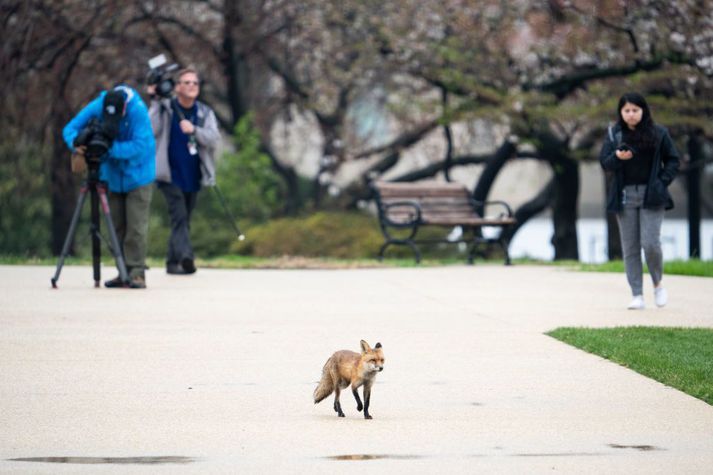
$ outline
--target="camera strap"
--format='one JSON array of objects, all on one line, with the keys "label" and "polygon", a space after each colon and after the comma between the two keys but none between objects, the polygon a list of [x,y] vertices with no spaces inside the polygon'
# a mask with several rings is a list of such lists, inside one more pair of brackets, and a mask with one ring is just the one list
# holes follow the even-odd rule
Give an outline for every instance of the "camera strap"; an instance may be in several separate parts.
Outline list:
[{"label": "camera strap", "polygon": [[621,142],[622,139],[622,135],[621,131],[620,131],[615,134],[613,131],[614,126],[609,126],[608,129],[608,133],[610,141],[614,144],[617,145]]},{"label": "camera strap", "polygon": [[185,114],[182,108],[178,103],[176,99],[174,98],[175,99],[171,99],[171,107],[174,112],[175,113],[179,116],[181,120],[189,120],[195,125],[196,125],[195,121],[188,118]]}]

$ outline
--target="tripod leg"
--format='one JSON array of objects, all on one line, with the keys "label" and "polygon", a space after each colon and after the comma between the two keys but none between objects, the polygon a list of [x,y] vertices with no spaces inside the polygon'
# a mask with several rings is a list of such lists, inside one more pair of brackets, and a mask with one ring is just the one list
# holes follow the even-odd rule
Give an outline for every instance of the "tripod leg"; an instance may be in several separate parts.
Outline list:
[{"label": "tripod leg", "polygon": [[91,216],[91,228],[92,250],[92,261],[94,284],[95,288],[100,288],[101,270],[100,266],[101,264],[100,231],[99,208],[97,185],[95,184],[90,188]]},{"label": "tripod leg", "polygon": [[129,278],[124,259],[122,250],[114,227],[112,222],[110,210],[106,193],[106,189],[103,185],[99,185],[97,189],[101,203],[102,213],[105,219],[110,238],[112,254],[114,256],[121,280],[128,286],[129,282]]},{"label": "tripod leg", "polygon": [[55,275],[51,280],[52,287],[57,288],[56,284],[58,280],[66,257],[68,253],[76,232],[76,229],[84,202],[85,201],[88,189],[85,183],[80,190],[80,194],[79,194],[73,215],[71,220],[70,227],[65,238],[62,250],[57,263]]}]

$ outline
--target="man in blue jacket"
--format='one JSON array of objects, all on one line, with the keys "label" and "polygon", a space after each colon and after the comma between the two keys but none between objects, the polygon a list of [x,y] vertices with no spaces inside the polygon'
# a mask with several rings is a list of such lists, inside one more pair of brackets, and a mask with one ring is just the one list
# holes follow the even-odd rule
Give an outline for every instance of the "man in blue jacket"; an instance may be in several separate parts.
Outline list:
[{"label": "man in blue jacket", "polygon": [[[147,108],[137,92],[126,85],[119,85],[111,90],[102,92],[99,96],[82,109],[64,128],[63,137],[69,148],[82,155],[85,147],[74,147],[74,140],[93,118],[102,119],[104,98],[108,94],[123,94],[124,103],[122,115],[117,135],[107,153],[102,157],[99,172],[100,180],[107,183],[109,191],[109,200],[113,222],[121,245],[130,280],[130,288],[146,288],[145,274],[149,212],[152,193],[152,184],[155,178],[155,142]],[[105,282],[106,287],[124,287],[120,277]]]}]

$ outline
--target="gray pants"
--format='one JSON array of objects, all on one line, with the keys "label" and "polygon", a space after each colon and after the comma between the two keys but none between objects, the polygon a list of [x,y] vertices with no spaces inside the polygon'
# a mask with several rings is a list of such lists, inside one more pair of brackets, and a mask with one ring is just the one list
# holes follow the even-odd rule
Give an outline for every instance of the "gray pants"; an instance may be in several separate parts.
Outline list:
[{"label": "gray pants", "polygon": [[617,216],[621,239],[623,255],[628,283],[631,287],[632,295],[643,295],[643,269],[641,257],[641,251],[643,248],[646,262],[655,287],[662,280],[663,264],[663,258],[660,237],[665,208],[648,209],[642,208],[646,185],[631,185],[624,188],[623,203],[623,209]]},{"label": "gray pants", "polygon": [[153,189],[152,185],[145,185],[126,193],[109,192],[109,202],[112,219],[124,256],[130,278],[137,276],[145,277],[145,262],[146,256],[150,206]]},{"label": "gray pants", "polygon": [[184,259],[194,259],[194,255],[190,238],[190,218],[197,201],[197,192],[185,192],[173,184],[161,182],[157,182],[157,185],[165,197],[169,212],[171,224],[171,229],[166,260],[167,264],[179,264]]}]

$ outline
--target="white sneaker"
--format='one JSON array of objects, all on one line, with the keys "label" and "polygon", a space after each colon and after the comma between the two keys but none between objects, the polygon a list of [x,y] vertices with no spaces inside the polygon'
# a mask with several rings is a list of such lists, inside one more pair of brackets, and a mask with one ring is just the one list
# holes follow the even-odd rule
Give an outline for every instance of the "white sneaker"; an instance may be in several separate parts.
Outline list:
[{"label": "white sneaker", "polygon": [[661,286],[654,289],[655,298],[655,302],[658,307],[662,307],[666,305],[667,303],[668,298],[666,289]]},{"label": "white sneaker", "polygon": [[630,303],[627,308],[631,310],[635,310],[644,309],[645,307],[644,300],[642,295],[636,295]]}]

